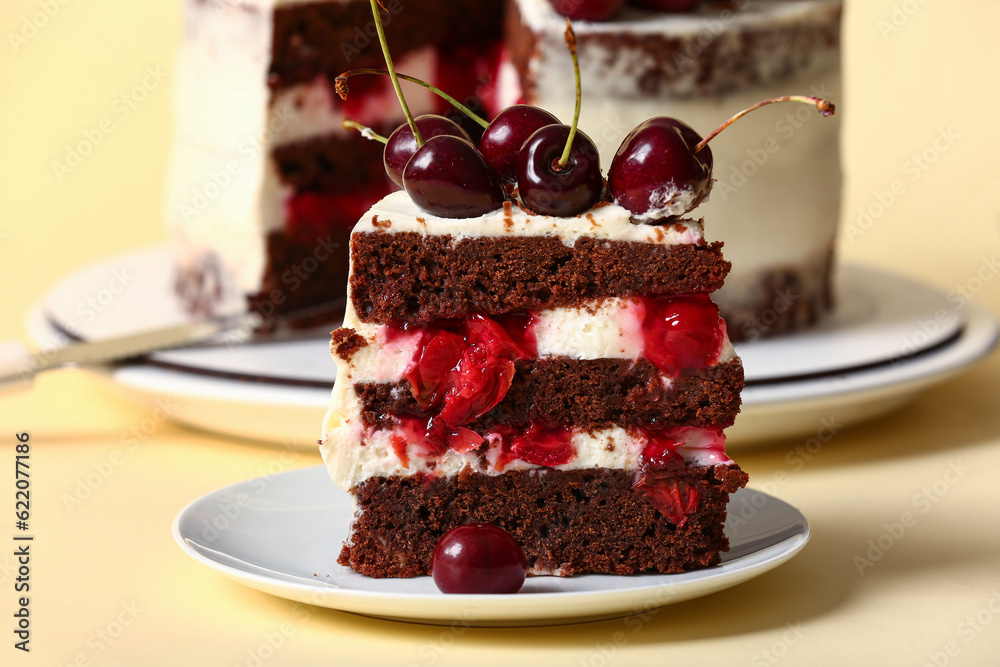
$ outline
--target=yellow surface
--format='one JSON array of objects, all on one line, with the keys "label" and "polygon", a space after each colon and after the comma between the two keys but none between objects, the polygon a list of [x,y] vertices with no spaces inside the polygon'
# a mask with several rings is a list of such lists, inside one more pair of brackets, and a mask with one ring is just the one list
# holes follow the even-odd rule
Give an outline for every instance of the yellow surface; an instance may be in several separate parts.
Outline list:
[{"label": "yellow surface", "polygon": [[[188,501],[216,488],[272,470],[312,465],[318,457],[210,435],[165,422],[129,452],[128,433],[153,414],[104,395],[98,382],[83,373],[61,372],[42,378],[32,392],[0,399],[0,613],[0,664],[63,665],[477,665],[798,664],[983,665],[1000,663],[1000,381],[996,354],[974,370],[927,392],[904,410],[875,424],[844,430],[801,466],[794,452],[806,439],[774,443],[771,449],[739,457],[758,489],[782,479],[776,493],[802,510],[814,527],[813,541],[793,562],[736,589],[666,608],[638,623],[619,620],[544,629],[448,631],[442,628],[380,621],[298,605],[242,587],[189,559],[172,543],[171,520]],[[4,0],[0,14],[0,127],[0,338],[25,337],[23,319],[30,305],[71,269],[166,239],[159,215],[169,136],[170,73],[179,32],[179,1]],[[997,130],[1000,5],[992,0],[850,0],[847,21],[847,92],[840,105],[846,121],[847,228],[858,232],[842,240],[841,255],[918,277],[945,290],[969,289],[976,301],[1000,313],[1000,281],[994,280],[1000,228],[1000,134]],[[27,430],[32,436],[31,654],[13,649],[14,573],[14,433]],[[59,180],[52,163],[102,122],[112,130],[79,166]],[[142,83],[149,67],[167,74],[126,117],[114,102]],[[901,193],[870,225],[859,221],[859,211],[869,209],[896,180]],[[860,575],[856,561],[881,540],[889,549]],[[111,465],[110,475],[87,489],[88,474]],[[936,160],[915,172],[912,158],[927,151]],[[914,516],[898,539],[889,537],[906,512]],[[27,21],[46,24],[15,45]],[[925,488],[944,490],[932,504],[918,498]],[[90,495],[68,508],[66,497]],[[48,6],[52,18],[36,18]]]}]

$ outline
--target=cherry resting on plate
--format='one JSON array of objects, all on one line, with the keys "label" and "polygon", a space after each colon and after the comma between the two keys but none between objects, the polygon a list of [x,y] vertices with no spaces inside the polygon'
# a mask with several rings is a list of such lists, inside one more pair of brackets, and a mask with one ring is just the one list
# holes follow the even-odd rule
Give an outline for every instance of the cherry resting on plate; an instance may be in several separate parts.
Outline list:
[{"label": "cherry resting on plate", "polygon": [[485,130],[480,141],[480,150],[484,159],[502,183],[517,182],[517,161],[520,150],[524,143],[536,130],[549,125],[558,124],[559,120],[552,114],[537,107],[522,104],[508,107],[500,111]]},{"label": "cherry resting on plate", "polygon": [[504,195],[496,178],[472,143],[459,137],[450,135],[440,135],[426,140],[409,161],[403,173],[404,188],[415,204],[423,210],[437,216],[449,218],[463,218],[479,216],[499,208],[504,200]]},{"label": "cherry resting on plate", "polygon": [[674,118],[658,117],[643,122],[629,133],[617,151],[608,172],[608,186],[612,201],[632,212],[639,222],[650,222],[656,219],[682,215],[694,208],[706,198],[711,188],[713,160],[710,148],[706,146],[695,155],[694,150],[702,139],[690,126]]},{"label": "cherry resting on plate", "polygon": [[581,131],[577,131],[570,149],[568,162],[562,167],[558,163],[565,147],[571,128],[564,125],[550,125],[533,132],[520,151],[517,183],[520,197],[526,208],[538,214],[565,217],[574,216],[589,209],[600,199],[603,189],[597,148],[591,139]]},{"label": "cherry resting on plate", "polygon": [[512,594],[521,589],[526,576],[526,560],[520,545],[504,530],[491,524],[473,523],[456,527],[444,535],[439,541],[434,551],[432,563],[432,577],[439,590],[447,594]]},{"label": "cherry resting on plate", "polygon": [[570,19],[584,21],[603,21],[608,19],[616,13],[622,6],[625,0],[548,0],[557,13]]},{"label": "cherry resting on plate", "polygon": [[[384,148],[383,157],[384,166],[387,174],[393,182],[402,187],[403,183],[403,172],[407,164],[417,150],[418,146],[408,123],[404,122],[389,136]],[[471,141],[468,134],[455,122],[442,116],[431,114],[425,114],[415,118],[415,123],[424,141],[434,136],[451,135]]]}]

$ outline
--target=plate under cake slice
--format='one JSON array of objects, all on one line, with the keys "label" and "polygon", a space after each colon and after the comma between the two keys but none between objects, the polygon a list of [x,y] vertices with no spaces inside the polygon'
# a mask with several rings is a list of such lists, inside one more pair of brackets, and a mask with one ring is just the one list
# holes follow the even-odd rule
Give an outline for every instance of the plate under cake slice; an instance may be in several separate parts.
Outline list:
[{"label": "plate under cake slice", "polygon": [[363,217],[352,232],[349,296],[344,326],[333,333],[332,351],[339,370],[320,448],[333,479],[353,495],[357,508],[338,562],[372,577],[404,577],[428,574],[436,541],[454,526],[472,522],[492,523],[506,529],[523,547],[531,574],[678,572],[717,564],[728,543],[723,529],[728,496],[746,483],[747,476],[725,453],[723,429],[732,424],[739,409],[743,371],[710,294],[721,287],[729,268],[719,244],[706,241],[699,220],[672,220],[659,225],[633,224],[628,210],[605,202],[578,216],[562,218],[532,214],[511,201],[495,212],[469,219],[443,219],[419,210],[404,192],[388,195]]}]

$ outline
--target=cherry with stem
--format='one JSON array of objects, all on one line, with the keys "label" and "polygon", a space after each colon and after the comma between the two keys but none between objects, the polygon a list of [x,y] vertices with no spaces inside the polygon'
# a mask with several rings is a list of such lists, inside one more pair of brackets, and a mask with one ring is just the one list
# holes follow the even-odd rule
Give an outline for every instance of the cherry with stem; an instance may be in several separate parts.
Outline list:
[{"label": "cherry with stem", "polygon": [[713,156],[708,143],[741,117],[761,107],[780,102],[795,102],[813,105],[824,117],[835,113],[835,105],[820,98],[793,95],[764,100],[731,117],[705,138],[680,120],[668,117],[656,117],[643,122],[629,133],[617,151],[608,172],[608,188],[613,201],[631,212],[635,221],[642,223],[655,223],[682,215],[694,209],[708,196],[712,185]]},{"label": "cherry with stem", "polygon": [[597,148],[591,139],[578,128],[582,97],[579,63],[576,51],[576,41],[571,22],[567,18],[565,38],[573,62],[576,86],[576,103],[572,125],[548,125],[532,133],[521,147],[518,159],[518,191],[524,206],[538,214],[566,217],[577,215],[589,209],[600,199],[603,189]]}]

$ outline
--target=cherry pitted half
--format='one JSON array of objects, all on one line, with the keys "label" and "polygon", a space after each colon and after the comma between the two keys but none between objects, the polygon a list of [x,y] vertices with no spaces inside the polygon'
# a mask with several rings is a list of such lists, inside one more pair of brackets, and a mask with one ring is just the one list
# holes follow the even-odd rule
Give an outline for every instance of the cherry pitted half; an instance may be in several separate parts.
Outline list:
[{"label": "cherry pitted half", "polygon": [[447,218],[463,218],[474,217],[488,213],[501,207],[505,197],[499,183],[474,145],[465,139],[451,135],[439,135],[426,140],[409,161],[403,172],[403,188],[418,207],[434,215]]},{"label": "cherry pitted half", "polygon": [[432,562],[432,577],[439,590],[447,594],[515,594],[522,586],[526,576],[527,562],[520,545],[504,530],[491,524],[473,523],[456,527],[442,537],[434,550]]},{"label": "cherry pitted half", "polygon": [[[418,149],[417,143],[407,122],[403,122],[389,137],[384,147],[383,160],[386,172],[390,179],[398,185],[403,187],[403,172],[406,165]],[[459,137],[471,142],[469,135],[455,122],[442,116],[431,114],[425,114],[414,119],[424,141],[434,136],[449,135]]]},{"label": "cherry pitted half", "polygon": [[537,130],[548,125],[559,124],[559,120],[549,112],[534,106],[521,104],[508,107],[499,112],[484,131],[480,143],[480,150],[486,162],[494,172],[502,183],[512,183],[517,181],[517,169],[519,152],[525,141]]},{"label": "cherry pitted half", "polygon": [[644,9],[655,11],[671,13],[675,13],[688,11],[700,4],[702,0],[628,0],[629,4]]},{"label": "cherry pitted half", "polygon": [[713,160],[711,149],[706,145],[695,155],[694,148],[703,139],[690,126],[674,118],[658,117],[643,122],[629,133],[617,151],[608,173],[608,187],[612,200],[617,204],[629,210],[639,222],[650,222],[681,215],[693,209],[706,198],[711,188]]},{"label": "cherry pitted half", "polygon": [[626,0],[548,0],[557,13],[573,20],[586,21],[605,21],[615,14],[623,5]]},{"label": "cherry pitted half", "polygon": [[568,163],[563,167],[559,167],[558,162],[564,150],[571,128],[564,125],[549,125],[534,132],[525,142],[520,151],[517,182],[520,198],[525,207],[538,214],[565,217],[575,216],[591,208],[602,196],[603,184],[596,145],[586,134],[578,130],[572,143]]}]

